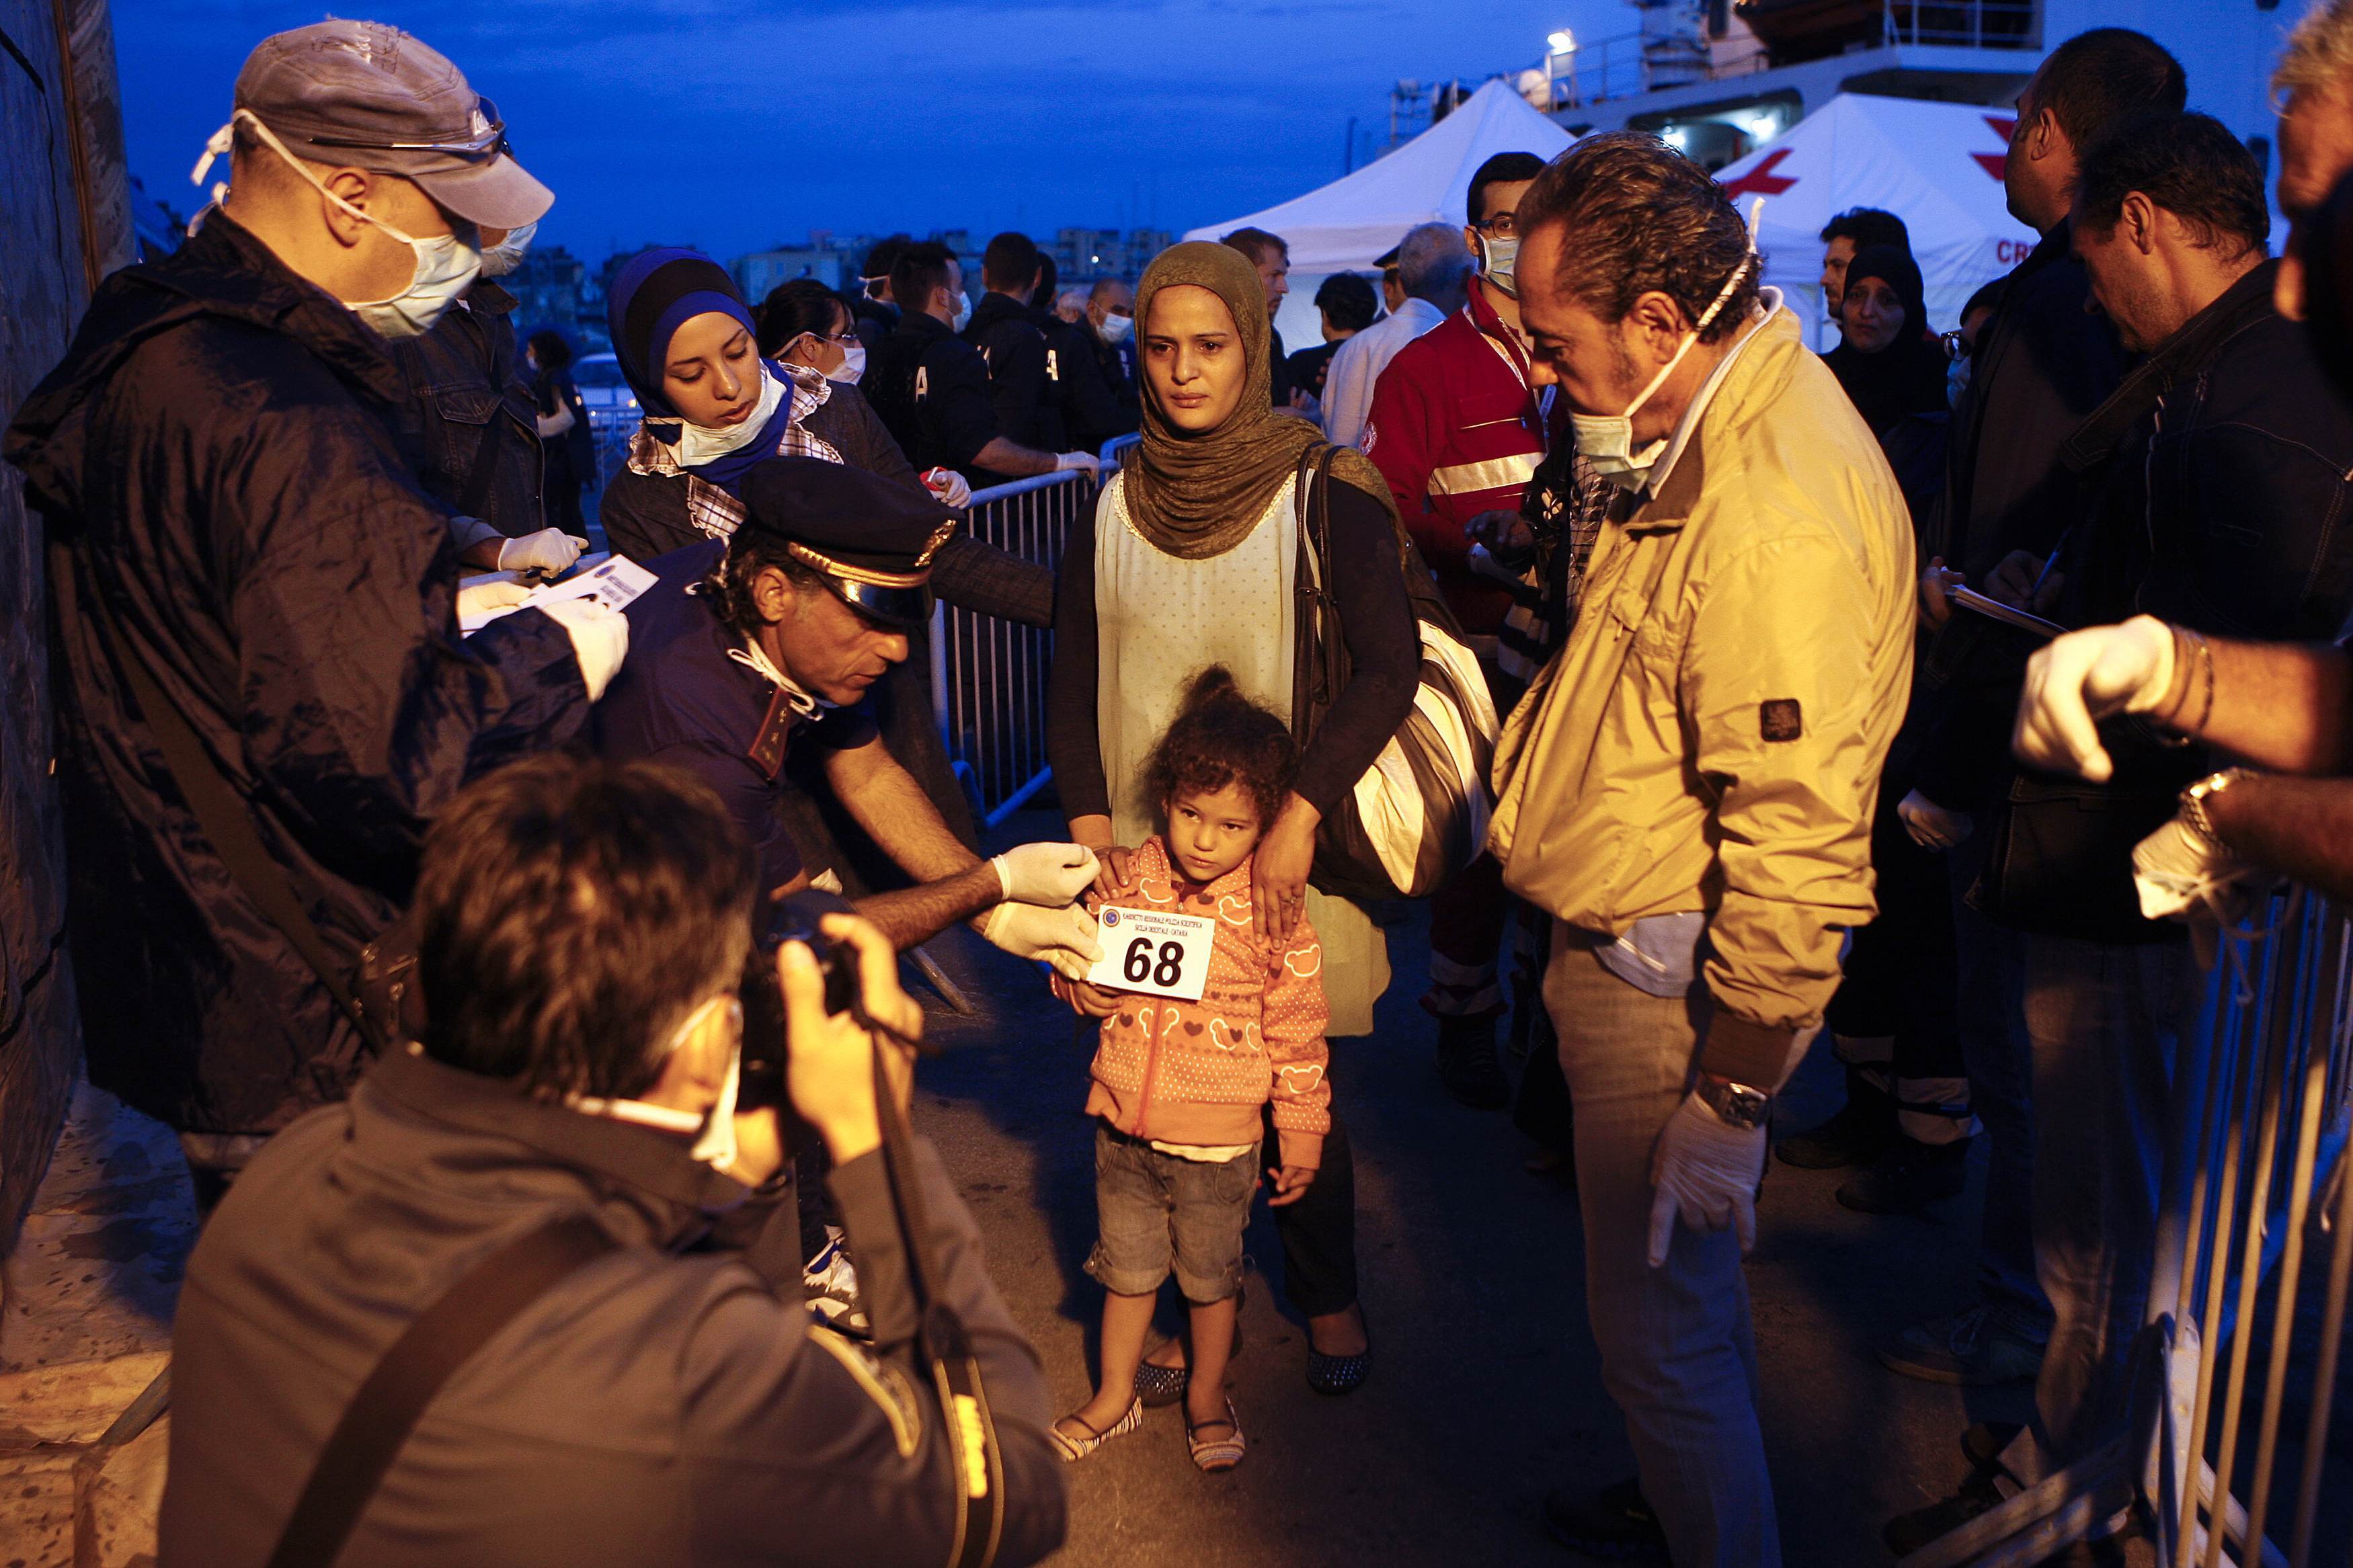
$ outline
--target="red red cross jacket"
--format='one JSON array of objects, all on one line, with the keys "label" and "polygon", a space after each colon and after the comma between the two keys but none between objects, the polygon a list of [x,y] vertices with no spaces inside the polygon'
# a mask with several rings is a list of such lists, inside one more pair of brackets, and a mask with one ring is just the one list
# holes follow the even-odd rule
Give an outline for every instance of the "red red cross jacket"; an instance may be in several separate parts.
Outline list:
[{"label": "red red cross jacket", "polygon": [[1566,427],[1565,402],[1538,396],[1526,381],[1525,353],[1475,285],[1465,308],[1400,351],[1379,377],[1362,442],[1363,448],[1386,476],[1406,524],[1466,631],[1485,637],[1498,633],[1513,597],[1502,585],[1470,573],[1465,523],[1482,510],[1518,509],[1525,486],[1553,439]]}]

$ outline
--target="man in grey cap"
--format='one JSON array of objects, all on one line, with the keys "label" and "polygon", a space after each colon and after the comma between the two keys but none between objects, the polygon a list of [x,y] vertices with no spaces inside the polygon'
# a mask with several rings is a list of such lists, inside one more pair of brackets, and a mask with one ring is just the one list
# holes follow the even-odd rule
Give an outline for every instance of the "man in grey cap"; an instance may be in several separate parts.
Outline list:
[{"label": "man in grey cap", "polygon": [[237,180],[231,205],[257,185],[281,186],[307,210],[324,195],[349,195],[327,180],[322,193],[295,177],[350,164],[406,178],[448,222],[391,220],[434,257],[434,275],[412,277],[407,297],[359,307],[390,341],[406,386],[401,440],[410,467],[427,491],[450,510],[463,560],[479,566],[562,571],[583,547],[542,521],[539,444],[533,395],[517,379],[512,297],[490,279],[509,269],[554,198],[511,156],[495,105],[477,96],[456,68],[414,38],[375,23],[331,21],[269,37],[250,56],[236,84],[236,114],[213,148],[232,151]]},{"label": "man in grey cap", "polygon": [[58,756],[72,883],[69,923],[92,1079],[182,1131],[207,1198],[261,1136],[344,1091],[385,1035],[379,1019],[353,1003],[353,975],[406,902],[425,825],[469,778],[512,757],[570,741],[627,647],[623,617],[586,600],[510,615],[460,641],[450,521],[403,460],[404,383],[390,341],[427,331],[475,276],[480,231],[532,223],[551,197],[506,152],[497,115],[443,57],[397,29],[338,20],[275,36],[256,50],[237,81],[235,116],[210,151],[233,153],[233,186],[179,252],[104,280],[65,359],[24,403],[0,452],[20,469],[47,525],[56,631]]}]

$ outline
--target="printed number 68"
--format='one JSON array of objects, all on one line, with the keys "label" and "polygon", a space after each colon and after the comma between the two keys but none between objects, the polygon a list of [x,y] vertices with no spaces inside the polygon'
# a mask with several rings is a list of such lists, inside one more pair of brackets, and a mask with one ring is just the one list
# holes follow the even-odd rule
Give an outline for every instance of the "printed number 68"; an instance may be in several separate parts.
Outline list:
[{"label": "printed number 68", "polygon": [[1138,937],[1132,942],[1123,960],[1123,973],[1129,982],[1141,984],[1147,980],[1164,987],[1176,985],[1181,973],[1183,949],[1180,943],[1172,940],[1160,944],[1155,965],[1149,938]]}]

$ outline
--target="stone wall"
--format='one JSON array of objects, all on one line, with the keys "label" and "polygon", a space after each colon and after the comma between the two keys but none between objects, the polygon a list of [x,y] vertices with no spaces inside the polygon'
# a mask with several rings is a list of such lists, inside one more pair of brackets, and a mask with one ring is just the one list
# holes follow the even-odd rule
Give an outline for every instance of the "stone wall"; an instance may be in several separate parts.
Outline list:
[{"label": "stone wall", "polygon": [[[0,0],[0,425],[63,353],[98,279],[132,258],[132,231],[107,0]],[[46,1165],[78,1071],[79,1038],[72,976],[63,945],[65,879],[57,794],[51,780],[46,595],[38,521],[26,511],[19,475],[0,466],[0,1256],[8,1249]]]}]

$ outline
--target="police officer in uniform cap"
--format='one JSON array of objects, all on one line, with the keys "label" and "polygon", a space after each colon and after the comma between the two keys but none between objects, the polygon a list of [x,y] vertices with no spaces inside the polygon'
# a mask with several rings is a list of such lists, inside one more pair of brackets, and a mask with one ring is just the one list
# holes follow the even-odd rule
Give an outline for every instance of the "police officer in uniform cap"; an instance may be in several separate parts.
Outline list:
[{"label": "police officer in uniform cap", "polygon": [[866,696],[889,666],[902,661],[931,613],[931,563],[961,522],[960,514],[881,476],[814,458],[779,458],[756,467],[744,482],[744,520],[731,540],[691,544],[648,563],[659,581],[628,606],[630,654],[595,712],[595,744],[607,759],[653,758],[691,773],[718,792],[755,848],[762,889],[773,900],[813,883],[792,830],[794,785],[783,776],[788,752],[810,746],[821,752],[821,779],[836,802],[916,884],[855,900],[857,909],[902,949],[973,916],[983,936],[1004,950],[1082,974],[1098,955],[1093,918],[1072,902],[1094,877],[1094,857],[1075,844],[1028,844],[984,862],[958,840],[914,780],[883,748]]}]

